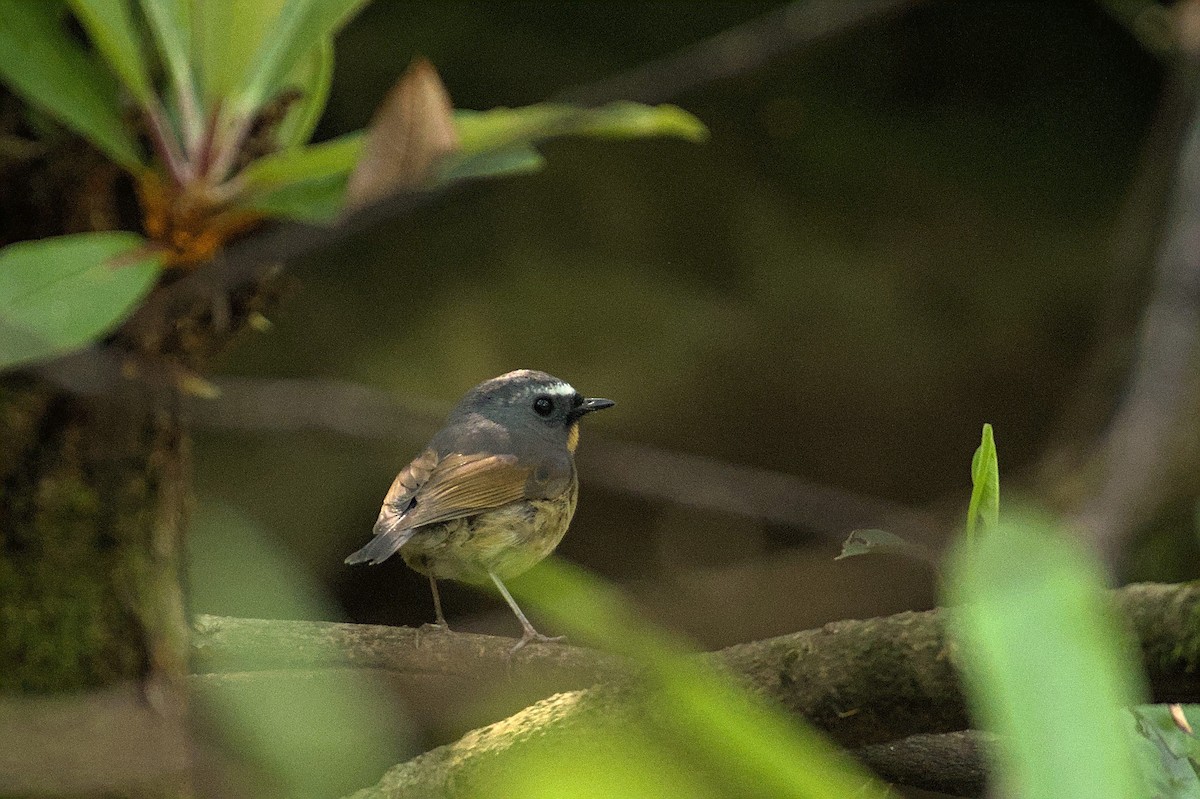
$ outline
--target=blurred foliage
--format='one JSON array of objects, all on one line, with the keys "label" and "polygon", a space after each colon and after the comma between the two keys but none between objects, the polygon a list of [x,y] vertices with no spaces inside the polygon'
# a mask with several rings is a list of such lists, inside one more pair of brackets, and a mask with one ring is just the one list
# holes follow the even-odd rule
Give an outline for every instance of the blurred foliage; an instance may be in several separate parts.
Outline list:
[{"label": "blurred foliage", "polygon": [[[406,716],[385,684],[363,672],[350,669],[256,671],[206,676],[197,686],[201,714],[212,719],[218,736],[214,742],[231,762],[258,774],[258,794],[297,797],[341,796],[374,781],[382,771],[415,752]],[[193,537],[188,570],[189,598],[192,612],[290,619],[324,618],[334,614],[329,599],[288,552],[267,538],[248,517],[228,507],[206,506],[193,521]]]},{"label": "blurred foliage", "polygon": [[946,600],[973,719],[982,728],[997,734],[995,769],[998,788],[1006,794],[1037,799],[1108,796],[1149,797],[1151,793],[1136,758],[1134,738],[1128,734],[1125,713],[1148,693],[1140,674],[1136,673],[1134,650],[1108,604],[1102,569],[1083,548],[1044,517],[1007,514],[1001,524],[984,526],[975,542],[963,540],[947,567]]}]

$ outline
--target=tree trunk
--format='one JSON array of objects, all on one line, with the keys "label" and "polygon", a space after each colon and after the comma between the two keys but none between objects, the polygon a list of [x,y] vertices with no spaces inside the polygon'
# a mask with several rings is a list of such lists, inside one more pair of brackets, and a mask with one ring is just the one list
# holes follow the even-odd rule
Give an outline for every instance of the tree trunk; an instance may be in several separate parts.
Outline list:
[{"label": "tree trunk", "polygon": [[151,673],[178,681],[186,674],[187,630],[180,580],[187,446],[176,414],[151,402],[129,402],[125,395],[74,396],[38,378],[17,376],[0,381],[0,585],[0,693],[68,691],[145,680]]}]

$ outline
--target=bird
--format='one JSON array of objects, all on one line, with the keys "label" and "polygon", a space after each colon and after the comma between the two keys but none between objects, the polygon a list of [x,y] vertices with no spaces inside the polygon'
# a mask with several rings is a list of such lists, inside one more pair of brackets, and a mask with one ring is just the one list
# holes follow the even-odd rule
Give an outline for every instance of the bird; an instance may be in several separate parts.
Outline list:
[{"label": "bird", "polygon": [[578,483],[574,454],[579,442],[579,423],[583,416],[616,405],[611,399],[582,397],[570,384],[543,371],[521,369],[482,382],[468,391],[451,411],[442,429],[434,435],[425,449],[396,476],[384,500],[370,542],[346,558],[345,563],[379,565],[398,552],[408,566],[430,579],[437,628],[448,630],[438,590],[439,578],[477,585],[493,583],[522,626],[522,636],[512,653],[532,642],[563,641],[535,630],[504,584],[523,573],[552,553],[567,531],[577,505]]}]

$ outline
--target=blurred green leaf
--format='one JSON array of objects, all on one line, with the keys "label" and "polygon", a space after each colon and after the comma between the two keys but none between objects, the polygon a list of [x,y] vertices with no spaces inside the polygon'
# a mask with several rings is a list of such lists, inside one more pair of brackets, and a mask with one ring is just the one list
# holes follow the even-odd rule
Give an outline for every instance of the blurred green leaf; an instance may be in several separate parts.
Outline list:
[{"label": "blurred green leaf", "polygon": [[622,729],[584,727],[571,737],[557,736],[525,746],[499,764],[502,773],[482,775],[476,782],[483,788],[473,794],[480,799],[714,799],[730,795],[716,788],[702,770],[688,767],[670,747],[641,729],[625,725]]},{"label": "blurred green leaf", "polygon": [[651,106],[627,101],[621,101],[595,108],[586,108],[564,104],[545,103],[515,108],[498,108],[485,111],[456,110],[455,121],[461,144],[461,157],[466,158],[519,144],[535,143],[549,138],[572,135],[619,139],[658,136],[676,137],[695,142],[704,142],[708,136],[708,130],[695,116],[674,105]]},{"label": "blurred green leaf", "polygon": [[132,16],[129,0],[68,0],[95,47],[142,108],[151,108],[154,104],[154,90],[150,80],[140,35]]},{"label": "blurred green leaf", "polygon": [[177,91],[189,93],[189,100],[195,100],[196,80],[192,63],[192,6],[189,0],[139,0],[143,13],[149,22],[159,52]]},{"label": "blurred green leaf", "polygon": [[[286,785],[285,796],[337,797],[375,780],[383,770],[410,755],[408,727],[383,682],[354,669],[318,669],[314,670],[275,670],[205,676],[192,682],[206,709],[221,723],[222,735],[235,746],[240,758],[265,768]],[[335,617],[337,612],[296,558],[266,537],[252,519],[231,506],[202,502],[190,526],[188,578],[192,608],[199,611],[285,619],[315,619]]]},{"label": "blurred green leaf", "polygon": [[124,123],[117,84],[110,72],[96,64],[86,51],[66,34],[61,17],[63,7],[60,3],[23,0],[0,0],[0,78],[26,101],[43,109],[95,145],[115,162],[132,172],[138,171],[144,163],[133,136]]},{"label": "blurred green leaf", "polygon": [[340,211],[348,177],[362,151],[364,137],[360,131],[318,144],[281,151],[256,160],[240,174],[247,187],[245,197],[240,203],[245,207],[275,216],[313,222],[331,222]]},{"label": "blurred green leaf", "polygon": [[[430,184],[430,188],[445,187],[461,180],[531,172],[543,167],[544,159],[533,146],[553,136],[574,135],[610,137],[677,136],[701,142],[707,134],[702,124],[688,113],[673,106],[650,107],[633,103],[616,103],[595,110],[548,104],[483,112],[456,110],[453,119],[462,144],[460,151],[447,158]],[[290,149],[258,159],[241,173],[247,189],[240,205],[272,215],[312,222],[332,221],[340,211],[346,176],[352,171],[364,147],[363,133],[356,132],[322,144]]]},{"label": "blurred green leaf", "polygon": [[996,771],[1000,793],[1025,799],[1057,799],[1149,796],[1136,763],[1123,709],[1140,701],[1146,692],[1134,668],[1135,659],[1109,607],[1101,569],[1082,548],[1042,518],[1009,519],[970,544],[963,542],[949,563],[946,593],[950,626],[962,664],[969,706],[979,726],[999,735]]},{"label": "blurred green leaf", "polygon": [[532,145],[515,145],[511,147],[499,149],[493,152],[481,153],[447,168],[440,178],[441,182],[448,184],[465,179],[495,177],[536,172],[545,167],[546,159]]},{"label": "blurred green leaf", "polygon": [[981,521],[985,528],[995,527],[999,520],[999,476],[997,452],[991,424],[984,423],[981,443],[974,454],[972,461],[971,472],[973,487],[969,505],[966,526],[966,539],[969,543],[974,541],[977,526]]},{"label": "blurred green leaf", "polygon": [[261,0],[252,3],[233,0],[208,0],[202,3],[192,3],[193,47],[203,95],[210,106],[229,97],[238,85],[245,81],[252,58],[278,16],[285,0]]},{"label": "blurred green leaf", "polygon": [[[667,720],[665,733],[677,758],[689,754],[691,770],[702,769],[725,787],[721,795],[788,797],[884,797],[888,791],[818,734],[756,698],[699,659],[668,635],[643,622],[615,589],[608,588],[580,570],[553,559],[542,564],[518,584],[521,597],[535,603],[540,611],[573,633],[634,660],[646,669],[653,717]],[[611,768],[636,772],[638,763],[613,763]]]},{"label": "blurred green leaf", "polygon": [[[330,41],[335,33],[365,4],[366,0],[284,0],[267,26],[260,28],[255,49],[243,76],[236,84],[227,87],[235,116],[250,116],[279,94],[292,71],[307,56]],[[272,0],[274,6],[279,0]]]},{"label": "blurred green leaf", "polygon": [[127,231],[71,235],[17,243],[0,249],[0,329],[8,335],[0,335],[0,368],[42,359],[78,348],[106,333],[122,320],[155,282],[162,267],[157,257],[147,254],[138,256],[134,262],[112,265],[114,257],[130,255],[146,244],[143,238]]},{"label": "blurred green leaf", "polygon": [[[1173,719],[1169,705],[1145,705],[1130,709],[1132,722],[1130,734],[1134,741],[1140,764],[1155,797],[1163,799],[1200,799],[1200,777],[1196,772],[1200,765],[1200,739],[1180,728]],[[1180,708],[1188,720],[1200,722],[1200,705],[1185,705]]]},{"label": "blurred green leaf", "polygon": [[834,560],[839,560],[851,557],[870,554],[888,554],[905,556],[928,562],[933,560],[931,553],[925,548],[887,531],[879,529],[854,530],[843,544],[841,553]]},{"label": "blurred green leaf", "polygon": [[332,40],[326,40],[318,45],[295,69],[288,85],[294,85],[301,93],[300,98],[288,112],[280,125],[277,135],[278,146],[285,150],[304,144],[309,140],[326,106],[331,88],[334,64],[334,50]]}]

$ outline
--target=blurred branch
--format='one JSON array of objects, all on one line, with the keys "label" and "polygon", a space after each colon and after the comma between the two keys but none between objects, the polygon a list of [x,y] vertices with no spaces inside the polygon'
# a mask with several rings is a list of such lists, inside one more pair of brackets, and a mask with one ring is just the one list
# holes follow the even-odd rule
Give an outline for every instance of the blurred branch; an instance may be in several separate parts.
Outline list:
[{"label": "blurred branch", "polygon": [[[956,732],[970,726],[943,626],[940,609],[870,619],[835,622],[821,628],[728,647],[704,656],[748,685],[756,693],[817,726],[842,745],[853,748],[898,740],[912,735]],[[407,698],[422,703],[429,684],[437,684],[448,702],[478,680],[502,675],[516,683],[537,680],[539,691],[562,691],[603,683],[596,704],[611,709],[631,672],[614,656],[569,646],[532,646],[509,658],[510,639],[459,633],[427,632],[406,628],[315,622],[271,621],[203,616],[198,619],[192,645],[198,670],[209,673],[344,667],[387,670]],[[1200,699],[1200,631],[1193,622],[1200,614],[1200,585],[1138,584],[1112,592],[1138,640],[1155,701],[1195,701]],[[512,728],[512,735],[528,734],[529,729]]]},{"label": "blurred branch", "polygon": [[1193,114],[1195,78],[1179,67],[1166,73],[1151,124],[1141,144],[1137,164],[1108,244],[1107,268],[1109,272],[1098,315],[1095,338],[1080,380],[1059,415],[1052,443],[1047,448],[1035,483],[1044,486],[1058,506],[1067,506],[1078,500],[1081,465],[1088,455],[1086,449],[1113,414],[1114,399],[1127,376],[1131,356],[1130,339],[1146,300],[1146,279],[1153,272],[1155,253],[1161,239],[1175,178],[1177,157]]},{"label": "blurred branch", "polygon": [[191,766],[190,740],[185,724],[182,698],[155,682],[143,686],[127,685],[81,695],[25,696],[0,696],[0,795],[122,795],[144,791],[173,795],[185,791]]},{"label": "blurred branch", "polygon": [[1200,104],[1194,100],[1200,80],[1200,3],[1190,2],[1178,6],[1183,43],[1178,69],[1193,97],[1192,115],[1175,170],[1175,181],[1164,235],[1158,250],[1154,288],[1141,323],[1131,377],[1126,394],[1099,448],[1106,469],[1100,488],[1086,503],[1076,522],[1106,561],[1117,567],[1132,532],[1152,507],[1156,493],[1162,484],[1172,453],[1172,435],[1180,421],[1182,409],[1195,400],[1197,339],[1200,334]]},{"label": "blurred branch", "polygon": [[988,741],[986,734],[971,730],[935,735],[918,735],[893,742],[862,747],[853,753],[858,759],[889,783],[962,797],[983,797],[986,786],[986,761],[984,748]]},{"label": "blurred branch", "polygon": [[858,27],[892,17],[918,4],[920,0],[801,0],[780,7],[750,21],[721,32],[673,54],[599,81],[563,92],[558,100],[595,104],[621,99],[652,103],[668,101],[687,91],[761,68],[774,59],[791,51],[829,39]]},{"label": "blurred branch", "polygon": [[[881,525],[918,538],[936,525],[900,505],[771,470],[732,464],[708,457],[593,437],[577,457],[583,481],[611,490],[723,513],[733,514],[820,533],[839,541],[853,528]],[[207,427],[279,432],[323,430],[356,437],[423,442],[439,428],[441,415],[421,409],[432,404],[403,405],[388,393],[359,384],[318,380],[220,377],[212,380],[221,395],[214,400],[192,399],[190,408],[194,421]]]}]

